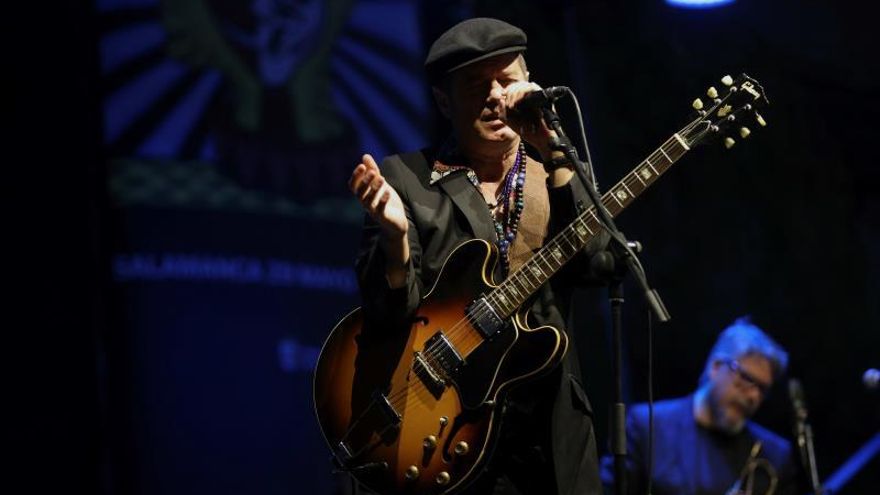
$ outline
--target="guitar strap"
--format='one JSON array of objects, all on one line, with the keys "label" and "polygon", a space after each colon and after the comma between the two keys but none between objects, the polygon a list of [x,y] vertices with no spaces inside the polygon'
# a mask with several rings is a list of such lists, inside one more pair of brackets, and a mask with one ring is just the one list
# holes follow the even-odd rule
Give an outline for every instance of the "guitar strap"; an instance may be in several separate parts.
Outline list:
[{"label": "guitar strap", "polygon": [[546,183],[548,175],[544,168],[543,164],[528,157],[527,162],[526,179],[523,191],[525,199],[525,205],[520,222],[517,235],[511,247],[510,258],[510,268],[511,274],[515,271],[533,256],[544,244],[548,233],[550,213],[549,206],[549,197]]}]

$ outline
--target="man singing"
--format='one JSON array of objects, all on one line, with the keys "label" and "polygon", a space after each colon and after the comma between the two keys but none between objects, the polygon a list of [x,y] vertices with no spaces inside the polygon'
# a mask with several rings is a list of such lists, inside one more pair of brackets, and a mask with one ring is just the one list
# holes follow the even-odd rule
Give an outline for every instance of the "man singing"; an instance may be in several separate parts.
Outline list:
[{"label": "man singing", "polygon": [[[367,154],[353,171],[349,185],[367,213],[357,271],[367,321],[381,322],[383,328],[406,330],[419,303],[431,288],[448,256],[462,242],[479,237],[495,244],[501,256],[496,282],[517,270],[536,250],[592,203],[563,153],[550,150],[553,136],[537,110],[520,107],[525,96],[541,87],[531,81],[524,58],[528,38],[521,29],[496,19],[478,18],[461,22],[442,34],[433,44],[424,63],[439,111],[451,122],[452,133],[439,145],[417,152],[389,156],[379,165]],[[577,353],[570,349],[560,365],[538,378],[513,389],[503,408],[499,442],[483,472],[465,493],[482,494],[601,494],[591,408],[581,384]],[[551,325],[564,331],[570,312],[574,287],[592,282],[588,272],[590,256],[599,250],[605,239],[600,236],[529,300],[529,326]]]}]

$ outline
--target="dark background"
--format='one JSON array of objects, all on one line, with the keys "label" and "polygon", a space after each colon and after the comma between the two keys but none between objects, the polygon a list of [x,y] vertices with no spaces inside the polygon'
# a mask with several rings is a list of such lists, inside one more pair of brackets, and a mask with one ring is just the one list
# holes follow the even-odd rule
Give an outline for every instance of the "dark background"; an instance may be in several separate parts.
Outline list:
[{"label": "dark background", "polygon": [[[290,148],[292,187],[272,190],[273,181],[247,182],[215,161],[216,169],[276,207],[215,207],[195,202],[136,201],[115,189],[121,159],[145,159],[136,147],[107,142],[107,92],[122,76],[103,71],[99,43],[105,33],[152,11],[103,14],[86,1],[16,8],[5,16],[4,139],[7,144],[7,260],[12,305],[7,322],[13,386],[7,401],[13,411],[14,466],[35,494],[52,488],[81,493],[334,493],[346,484],[330,475],[327,454],[311,412],[310,367],[324,334],[357,301],[348,280],[336,270],[351,266],[359,218],[345,201],[344,177],[362,149],[379,154],[426,144],[435,128],[418,75],[398,89],[386,74],[372,74],[385,89],[359,109],[365,118],[347,128],[349,148],[325,144],[325,149],[345,150],[319,168],[310,165],[315,149]],[[717,332],[744,313],[790,350],[790,375],[802,380],[810,409],[821,476],[827,477],[879,429],[880,397],[860,385],[863,370],[880,366],[880,310],[878,304],[880,213],[874,141],[880,137],[876,27],[866,8],[849,3],[742,0],[714,10],[684,10],[647,0],[633,2],[351,2],[341,15],[366,24],[386,25],[389,17],[370,19],[370,12],[406,13],[420,28],[410,35],[412,58],[403,58],[388,41],[348,29],[343,39],[386,57],[408,74],[415,74],[429,41],[461,17],[486,14],[518,24],[530,35],[529,68],[540,85],[571,85],[580,99],[600,185],[607,189],[688,120],[691,101],[726,74],[746,73],[760,80],[772,103],[763,114],[770,125],[728,151],[719,146],[696,149],[618,220],[627,235],[646,244],[642,260],[674,319],[655,328],[654,389],[657,398],[681,395],[692,391]],[[601,444],[607,437],[608,367],[607,314],[601,291],[585,293],[576,325],[588,389],[596,412]],[[628,400],[647,398],[646,311],[635,289],[629,286],[625,319]],[[759,414],[758,421],[789,437],[790,411],[784,388],[777,388]],[[136,270],[134,260],[162,260],[173,255],[204,263],[171,272]],[[841,493],[873,493],[880,482],[876,458]],[[205,261],[237,262],[242,271],[205,274]],[[295,275],[250,277],[252,267],[286,266]],[[425,134],[405,137],[381,127],[419,125]],[[370,76],[354,57],[342,54],[333,60]],[[208,115],[221,136],[230,117],[219,111]],[[212,3],[225,20],[239,15],[225,2]],[[366,98],[344,88],[333,94],[338,101]],[[159,169],[168,157],[147,157],[149,170]],[[397,120],[370,109],[383,101]],[[268,116],[264,133],[284,135]],[[181,153],[176,160],[205,159]]]}]

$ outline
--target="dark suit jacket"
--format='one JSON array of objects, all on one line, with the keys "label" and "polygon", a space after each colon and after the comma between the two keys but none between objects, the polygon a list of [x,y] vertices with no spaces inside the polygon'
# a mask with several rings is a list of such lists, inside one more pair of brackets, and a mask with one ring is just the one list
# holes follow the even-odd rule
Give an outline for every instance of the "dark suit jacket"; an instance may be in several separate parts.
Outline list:
[{"label": "dark suit jacket", "polygon": [[[796,487],[796,472],[792,458],[790,444],[781,437],[750,421],[740,433],[732,435],[710,430],[698,425],[693,417],[693,395],[687,397],[657,402],[654,406],[654,444],[653,493],[657,495],[723,495],[739,477],[755,441],[762,441],[762,450],[758,457],[768,460],[779,477],[775,494],[792,494]],[[627,494],[646,494],[648,415],[647,404],[636,404],[629,409],[626,423],[627,445]],[[613,459],[606,455],[602,460],[602,479],[609,489],[613,487]],[[766,493],[767,479],[763,472],[756,476],[755,495]]]},{"label": "dark suit jacket", "polygon": [[[383,161],[381,168],[384,177],[402,198],[409,220],[410,261],[405,287],[392,290],[388,288],[382,249],[378,244],[379,228],[368,216],[365,223],[361,249],[356,266],[367,319],[376,318],[384,322],[397,322],[405,326],[425,293],[431,288],[446,258],[462,242],[476,238],[494,241],[495,235],[492,220],[483,198],[463,173],[453,173],[431,185],[430,176],[434,159],[431,150],[392,156]],[[528,432],[533,443],[526,454],[513,456],[533,465],[546,461],[547,471],[543,477],[536,474],[533,482],[541,494],[584,494],[600,492],[595,443],[593,436],[590,404],[580,384],[580,371],[575,350],[570,348],[561,365],[551,373],[517,388],[511,393],[509,413],[503,418],[502,437]],[[588,246],[585,253],[576,257],[536,294],[530,313],[530,326],[548,324],[565,331],[574,286],[592,282],[588,275],[589,256],[607,241],[601,236]],[[580,181],[575,176],[568,185],[549,190],[550,210],[549,238],[576,217],[578,201],[587,207],[592,204]],[[519,475],[530,468],[519,469],[515,465],[507,470]],[[510,449],[527,443],[512,440]],[[507,449],[502,438],[498,451]]]}]

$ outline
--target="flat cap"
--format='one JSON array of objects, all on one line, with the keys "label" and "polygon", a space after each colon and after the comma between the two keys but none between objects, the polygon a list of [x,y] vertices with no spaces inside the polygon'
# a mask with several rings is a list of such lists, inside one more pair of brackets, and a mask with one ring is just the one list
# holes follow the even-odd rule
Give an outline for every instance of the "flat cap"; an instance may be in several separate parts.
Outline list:
[{"label": "flat cap", "polygon": [[425,60],[425,66],[429,83],[434,84],[451,72],[482,60],[502,54],[526,51],[527,37],[522,30],[501,20],[490,18],[473,18],[461,22],[446,31],[433,43]]}]

